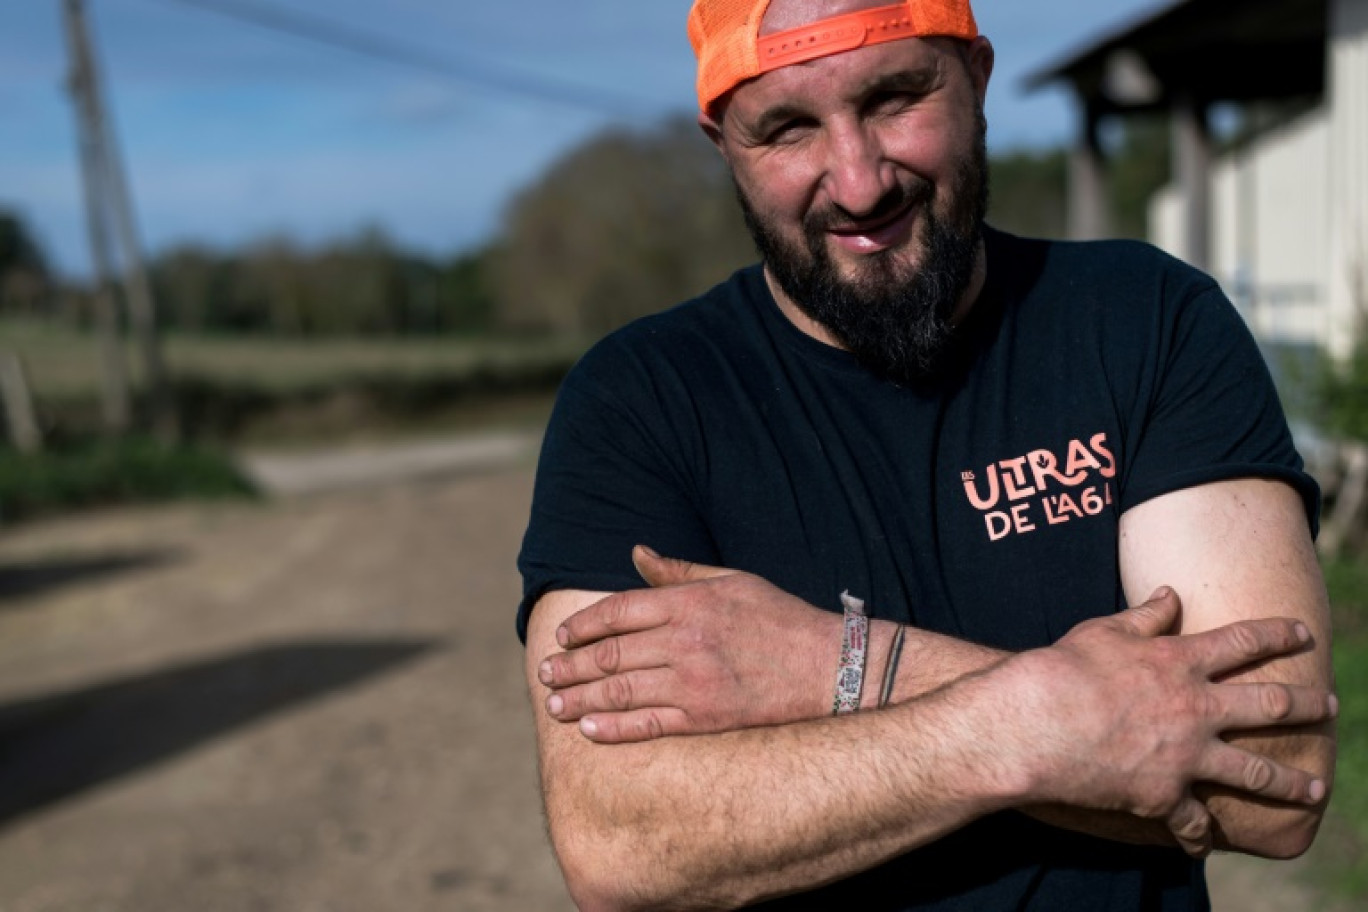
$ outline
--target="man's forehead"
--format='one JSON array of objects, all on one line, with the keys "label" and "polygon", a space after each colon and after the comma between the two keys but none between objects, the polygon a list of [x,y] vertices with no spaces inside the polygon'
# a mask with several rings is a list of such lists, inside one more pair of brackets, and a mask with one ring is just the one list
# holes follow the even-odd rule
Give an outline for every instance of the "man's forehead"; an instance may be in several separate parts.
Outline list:
[{"label": "man's forehead", "polygon": [[900,41],[851,51],[795,67],[785,67],[747,81],[731,95],[728,109],[743,119],[757,120],[775,111],[785,111],[800,107],[814,90],[821,98],[831,99],[845,95],[859,95],[876,87],[896,84],[904,86],[929,86],[936,80],[944,61],[944,52],[937,48],[933,39],[911,38]]},{"label": "man's forehead", "polygon": [[836,16],[854,12],[894,5],[897,0],[771,0],[761,24],[759,35],[764,36],[799,27]]}]

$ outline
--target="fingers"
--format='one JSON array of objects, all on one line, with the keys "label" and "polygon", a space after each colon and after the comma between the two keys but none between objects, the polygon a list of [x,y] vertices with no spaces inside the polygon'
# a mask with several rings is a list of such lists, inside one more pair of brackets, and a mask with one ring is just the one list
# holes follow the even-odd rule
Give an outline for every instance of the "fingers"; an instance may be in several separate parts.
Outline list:
[{"label": "fingers", "polygon": [[562,688],[586,683],[627,671],[667,666],[679,650],[672,648],[672,638],[662,627],[619,637],[608,637],[583,647],[549,657],[540,664],[538,674],[539,681],[550,689]]},{"label": "fingers", "polygon": [[1216,742],[1216,746],[1209,750],[1196,772],[1195,779],[1221,785],[1254,795],[1278,801],[1310,805],[1318,804],[1326,796],[1326,784],[1310,774],[1284,765],[1270,759],[1221,742]]},{"label": "fingers", "polygon": [[1277,683],[1215,684],[1212,691],[1220,716],[1220,730],[1251,729],[1272,726],[1291,726],[1317,723],[1334,718],[1338,712],[1338,700],[1321,689]]},{"label": "fingers", "polygon": [[700,581],[733,574],[737,571],[694,563],[677,559],[663,557],[647,546],[637,544],[632,553],[633,563],[641,577],[651,586],[656,588]]},{"label": "fingers", "polygon": [[556,631],[557,642],[564,649],[575,649],[611,636],[652,629],[666,625],[671,617],[669,604],[661,599],[653,597],[651,591],[627,591],[610,596],[568,618]]},{"label": "fingers", "polygon": [[1311,633],[1304,623],[1292,619],[1273,618],[1239,622],[1199,634],[1183,637],[1184,648],[1197,651],[1197,670],[1207,677],[1217,677],[1263,660],[1299,651],[1311,642]]},{"label": "fingers", "polygon": [[601,744],[616,744],[646,741],[674,735],[691,733],[690,721],[683,710],[658,707],[617,714],[589,717],[580,720],[580,731],[588,740]]},{"label": "fingers", "polygon": [[1213,820],[1210,813],[1204,804],[1189,794],[1167,818],[1166,824],[1174,837],[1186,853],[1195,858],[1206,858],[1214,848]]},{"label": "fingers", "polygon": [[674,674],[666,669],[648,669],[628,672],[585,684],[556,691],[547,697],[546,708],[551,716],[561,722],[575,721],[593,713],[621,713],[648,707],[667,706],[671,699],[670,683]]},{"label": "fingers", "polygon": [[1160,587],[1145,604],[1130,608],[1116,616],[1115,620],[1130,632],[1138,636],[1152,638],[1164,635],[1172,629],[1178,618],[1180,607],[1180,602],[1176,593],[1170,587]]}]

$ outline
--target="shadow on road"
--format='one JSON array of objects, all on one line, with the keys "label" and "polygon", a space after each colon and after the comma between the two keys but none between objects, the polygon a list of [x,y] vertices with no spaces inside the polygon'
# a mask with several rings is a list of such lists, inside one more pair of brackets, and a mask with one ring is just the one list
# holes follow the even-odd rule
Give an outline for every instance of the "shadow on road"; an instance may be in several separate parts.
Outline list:
[{"label": "shadow on road", "polygon": [[366,642],[286,645],[269,647],[83,689],[0,706],[0,827],[43,807],[188,750],[230,730],[415,660],[440,644],[433,642]]},{"label": "shadow on road", "polygon": [[35,595],[66,586],[89,582],[127,573],[158,568],[178,562],[184,558],[184,552],[173,550],[162,550],[137,554],[111,555],[88,558],[74,558],[0,564],[0,608],[7,607],[5,601]]}]

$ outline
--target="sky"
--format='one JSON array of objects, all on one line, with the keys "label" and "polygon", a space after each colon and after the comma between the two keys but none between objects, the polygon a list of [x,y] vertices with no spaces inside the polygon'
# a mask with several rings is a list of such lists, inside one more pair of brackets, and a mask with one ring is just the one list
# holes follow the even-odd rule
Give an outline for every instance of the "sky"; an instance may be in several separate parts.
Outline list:
[{"label": "sky", "polygon": [[[434,0],[86,0],[98,57],[144,244],[152,252],[189,242],[227,249],[274,236],[313,246],[376,226],[406,247],[437,256],[478,247],[496,234],[509,201],[567,150],[608,126],[645,129],[671,115],[693,115],[694,60],[684,31],[689,0],[522,0],[518,3]],[[19,212],[59,272],[83,276],[89,268],[72,106],[64,87],[68,65],[58,0],[0,0],[0,208]],[[1070,97],[1058,87],[1026,94],[1025,76],[1164,3],[1160,0],[978,0],[974,7],[981,28],[998,50],[987,110],[992,151],[1068,142],[1074,126]],[[278,17],[278,11],[315,19],[401,53],[409,63],[381,60],[227,17],[201,5],[219,2]],[[499,88],[510,82],[533,87],[532,95]]]}]

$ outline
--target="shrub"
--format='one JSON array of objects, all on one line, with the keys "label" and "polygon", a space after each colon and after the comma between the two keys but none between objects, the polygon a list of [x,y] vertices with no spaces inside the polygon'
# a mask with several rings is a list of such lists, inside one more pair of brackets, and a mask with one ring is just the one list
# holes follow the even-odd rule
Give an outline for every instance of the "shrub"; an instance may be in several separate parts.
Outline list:
[{"label": "shrub", "polygon": [[227,458],[211,450],[193,447],[171,447],[146,438],[74,442],[40,454],[28,455],[0,448],[0,522],[4,523],[72,509],[124,503],[166,501],[189,498],[237,498],[253,496],[253,489]]}]

